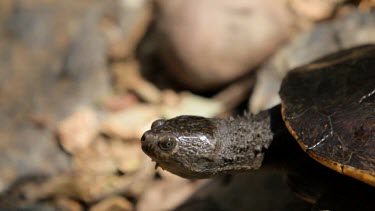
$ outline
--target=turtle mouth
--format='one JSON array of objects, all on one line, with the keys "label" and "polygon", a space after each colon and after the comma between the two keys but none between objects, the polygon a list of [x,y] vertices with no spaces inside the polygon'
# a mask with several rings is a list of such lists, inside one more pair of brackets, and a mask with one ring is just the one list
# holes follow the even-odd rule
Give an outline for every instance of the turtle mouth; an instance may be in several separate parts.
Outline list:
[{"label": "turtle mouth", "polygon": [[154,150],[156,146],[152,144],[148,144],[150,145],[142,145],[142,150],[150,157],[153,162],[155,162],[155,170],[159,168],[163,169],[161,170],[166,170],[173,173],[182,176],[180,177],[191,178],[190,174],[191,174],[194,173],[187,170],[192,168],[186,166],[181,162],[171,157],[165,157],[162,155],[160,155],[156,152],[159,150]]},{"label": "turtle mouth", "polygon": [[155,160],[155,170],[157,170],[159,166],[159,165]]}]

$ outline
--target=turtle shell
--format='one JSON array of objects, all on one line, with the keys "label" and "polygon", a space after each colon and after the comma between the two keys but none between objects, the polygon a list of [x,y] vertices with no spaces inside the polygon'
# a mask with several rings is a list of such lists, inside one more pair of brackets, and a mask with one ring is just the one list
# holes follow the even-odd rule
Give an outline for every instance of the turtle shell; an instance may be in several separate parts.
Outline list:
[{"label": "turtle shell", "polygon": [[312,63],[298,68],[290,72],[282,82],[280,93],[282,101],[282,115],[288,129],[305,152],[318,162],[336,171],[375,186],[375,45],[367,45],[346,50],[327,56]]}]

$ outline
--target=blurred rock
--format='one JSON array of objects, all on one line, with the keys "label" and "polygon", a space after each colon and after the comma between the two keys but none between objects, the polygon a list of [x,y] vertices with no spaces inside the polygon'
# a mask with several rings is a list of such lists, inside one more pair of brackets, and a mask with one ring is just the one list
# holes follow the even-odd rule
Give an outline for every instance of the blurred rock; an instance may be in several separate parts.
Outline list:
[{"label": "blurred rock", "polygon": [[140,139],[144,131],[148,130],[155,119],[159,119],[161,116],[161,110],[160,106],[156,105],[145,104],[143,105],[139,105],[128,108],[121,111],[116,112],[107,114],[103,116],[102,122],[100,126],[100,131],[110,137],[113,137],[125,139]]},{"label": "blurred rock", "polygon": [[111,0],[107,7],[105,18],[101,22],[101,26],[108,42],[108,53],[110,59],[115,60],[123,59],[134,55],[135,49],[138,43],[143,36],[152,17],[152,6],[150,0]]},{"label": "blurred rock", "polygon": [[193,194],[198,188],[203,186],[209,180],[202,180],[192,181],[173,175],[166,171],[159,171],[162,179],[155,181],[152,186],[148,187],[148,190],[142,196],[139,200],[136,207],[138,211],[147,211],[151,209],[155,211],[172,210],[180,204],[186,200],[186,198]]},{"label": "blurred rock", "polygon": [[338,6],[344,2],[344,0],[308,0],[310,1],[302,0],[290,0],[290,4],[289,2],[290,7],[293,11],[295,13],[300,17],[308,19],[314,21],[320,21],[324,19],[326,19],[332,16],[335,10]]},{"label": "blurred rock", "polygon": [[115,139],[108,140],[99,138],[88,147],[73,157],[73,170],[70,174],[65,176],[66,183],[61,183],[58,185],[53,185],[53,189],[56,193],[66,188],[65,194],[72,195],[86,202],[91,203],[114,194],[122,194],[136,198],[149,186],[154,174],[153,165],[143,153],[138,142],[132,142]]},{"label": "blurred rock", "polygon": [[218,101],[223,104],[224,108],[220,113],[220,114],[224,114],[224,112],[227,112],[232,113],[233,109],[237,108],[242,103],[246,101],[244,100],[247,100],[250,93],[255,83],[255,79],[254,75],[251,75],[244,77],[239,80],[237,80],[229,85],[227,86],[218,93],[213,96],[213,99]]},{"label": "blurred rock", "polygon": [[360,2],[358,6],[361,10],[367,11],[374,7],[375,5],[375,1],[373,0],[360,0]]},{"label": "blurred rock", "polygon": [[178,94],[175,93],[171,90],[166,90],[163,94],[163,99],[164,103],[162,107],[162,116],[167,119],[175,117],[181,115],[196,115],[208,117],[213,117],[223,112],[224,110],[224,106],[222,102],[216,100],[195,95],[189,92],[182,92]]},{"label": "blurred rock", "polygon": [[42,176],[28,176],[30,177],[21,178],[14,182],[9,189],[1,193],[0,194],[0,210],[20,210],[21,208],[32,207],[38,207],[36,199],[35,194],[37,187],[45,181],[46,181],[46,177]]},{"label": "blurred rock", "polygon": [[115,82],[115,86],[118,91],[130,90],[135,92],[139,97],[147,102],[152,103],[161,103],[161,93],[158,88],[157,88],[151,83],[147,81],[141,76],[139,64],[136,60],[131,59],[125,62],[116,62],[111,66],[111,70],[114,75]]},{"label": "blurred rock", "polygon": [[[53,128],[55,120],[59,119],[74,110],[77,105],[90,102],[106,91],[109,87],[105,64],[105,43],[98,32],[96,24],[102,13],[97,9],[98,3],[79,2],[73,1],[41,1],[26,2],[22,1],[15,2],[9,16],[5,18],[0,31],[0,120],[0,136],[1,140],[0,159],[0,190],[4,189],[19,176],[36,173],[47,173],[51,174],[67,168],[67,157],[58,147],[51,130],[36,127],[29,116],[45,116],[51,119],[47,128]],[[96,92],[92,92],[92,87],[96,88]]]},{"label": "blurred rock", "polygon": [[120,111],[136,105],[139,103],[138,98],[132,93],[124,93],[126,94],[109,96],[103,100],[102,105],[103,106],[105,110],[113,112]]},{"label": "blurred rock", "polygon": [[249,105],[251,112],[255,113],[273,106],[281,102],[278,94],[282,78],[286,75],[288,71],[296,67],[310,62],[323,56],[345,48],[349,48],[358,45],[370,43],[375,43],[375,9],[369,12],[360,12],[356,10],[341,18],[319,24],[311,30],[298,36],[291,42],[276,53],[259,71],[256,84]]},{"label": "blurred rock", "polygon": [[163,61],[173,76],[188,88],[202,91],[217,87],[243,75],[261,63],[269,56],[283,43],[288,39],[292,31],[292,19],[287,7],[286,1],[274,1],[270,0],[262,1],[251,1],[237,0],[231,1],[219,0],[197,0],[189,1],[177,0],[173,1],[163,0],[157,0],[159,10],[158,27],[158,47]]},{"label": "blurred rock", "polygon": [[59,138],[60,144],[67,152],[73,154],[79,151],[84,148],[88,147],[98,133],[98,126],[99,124],[98,119],[94,110],[88,107],[82,108],[77,111],[60,122],[57,127],[57,133]]},{"label": "blurred rock", "polygon": [[3,22],[5,18],[7,18],[11,12],[12,10],[13,4],[14,6],[14,1],[10,0],[1,0],[0,3],[0,22]]},{"label": "blurred rock", "polygon": [[108,198],[96,204],[89,209],[89,211],[130,211],[134,210],[132,204],[124,198],[119,196],[115,196]]},{"label": "blurred rock", "polygon": [[[125,142],[118,139],[107,140],[103,138],[98,138],[88,146],[72,156],[72,170],[52,177],[44,177],[35,179],[31,178],[26,178],[22,181],[17,183],[9,190],[5,193],[0,195],[0,209],[4,207],[15,207],[28,206],[36,203],[40,201],[51,202],[57,206],[64,205],[64,201],[60,203],[56,199],[75,199],[86,205],[95,203],[103,199],[117,194],[124,195],[134,198],[139,198],[140,196],[153,181],[154,167],[153,163],[149,161],[148,157],[143,154],[138,142]],[[74,202],[66,202],[73,206]]]},{"label": "blurred rock", "polygon": [[[145,0],[133,1],[129,0],[93,1],[75,1],[71,0],[63,1],[52,0],[18,1],[0,1],[0,147],[0,192],[4,190],[19,177],[34,174],[44,174],[53,175],[70,169],[67,155],[58,146],[54,134],[58,122],[82,106],[91,105],[110,93],[110,77],[107,63],[109,53],[112,59],[122,58],[131,55],[147,24],[149,16],[150,2]],[[76,141],[64,143],[68,151],[75,151],[88,143],[91,136],[87,134],[86,140],[77,145]],[[66,136],[68,131],[63,131]]]},{"label": "blurred rock", "polygon": [[65,197],[56,197],[58,198],[54,199],[54,203],[58,210],[69,211],[82,211],[83,209],[83,208],[79,203],[79,202],[73,200]]}]

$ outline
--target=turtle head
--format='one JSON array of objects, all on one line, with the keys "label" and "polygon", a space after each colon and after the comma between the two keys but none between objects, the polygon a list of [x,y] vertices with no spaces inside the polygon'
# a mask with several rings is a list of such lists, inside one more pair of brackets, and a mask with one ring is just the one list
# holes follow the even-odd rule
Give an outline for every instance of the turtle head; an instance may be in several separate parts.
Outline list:
[{"label": "turtle head", "polygon": [[215,139],[218,129],[215,120],[197,116],[186,116],[186,115],[167,120],[157,120],[152,124],[151,129],[145,132],[141,139],[142,149],[157,165],[170,172],[185,178],[207,178],[215,175],[217,171],[215,163],[217,154],[221,147],[219,142]]}]

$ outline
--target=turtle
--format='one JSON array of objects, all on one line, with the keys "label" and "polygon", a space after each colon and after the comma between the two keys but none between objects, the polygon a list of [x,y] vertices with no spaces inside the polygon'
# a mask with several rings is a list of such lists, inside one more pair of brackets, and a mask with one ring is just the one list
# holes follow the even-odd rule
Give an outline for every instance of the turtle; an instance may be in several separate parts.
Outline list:
[{"label": "turtle", "polygon": [[[343,50],[323,57],[313,62],[296,68],[289,72],[282,82],[279,93],[282,103],[257,114],[246,113],[237,117],[221,118],[207,118],[199,116],[184,115],[166,120],[160,119],[153,122],[150,129],[144,133],[141,139],[142,150],[160,167],[172,173],[185,178],[197,179],[251,171],[264,168],[282,166],[292,172],[297,169],[303,169],[301,176],[293,178],[303,183],[309,177],[318,177],[318,172],[324,171],[328,175],[338,176],[343,183],[342,187],[347,187],[348,181],[352,181],[373,191],[375,186],[375,45],[362,45]],[[329,183],[337,180],[329,176]],[[297,174],[291,173],[291,178]]]}]

